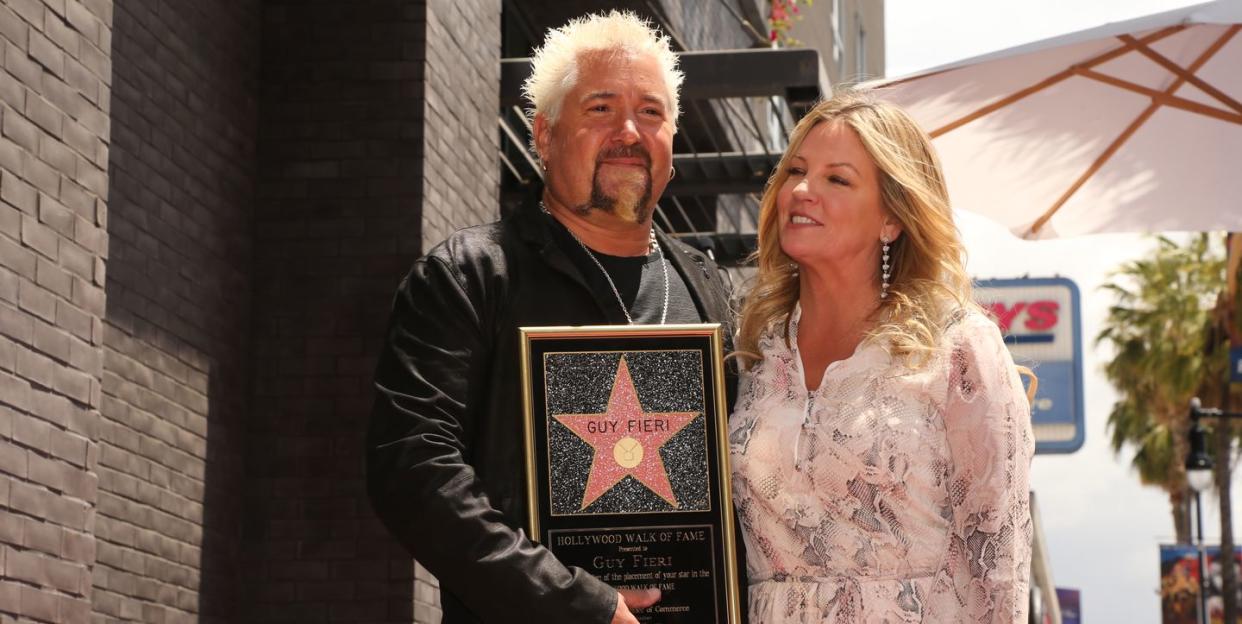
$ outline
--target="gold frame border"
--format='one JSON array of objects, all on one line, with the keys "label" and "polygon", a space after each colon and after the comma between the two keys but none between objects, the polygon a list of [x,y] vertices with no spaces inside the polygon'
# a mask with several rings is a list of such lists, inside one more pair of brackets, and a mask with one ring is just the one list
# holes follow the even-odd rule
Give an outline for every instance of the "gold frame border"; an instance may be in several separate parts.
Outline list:
[{"label": "gold frame border", "polygon": [[716,391],[718,485],[720,493],[721,538],[724,555],[723,565],[726,577],[726,618],[730,624],[740,624],[741,607],[737,565],[736,533],[731,492],[731,478],[730,449],[728,441],[728,419],[730,407],[727,403],[724,374],[724,347],[722,326],[719,322],[698,324],[654,325],[520,327],[520,364],[522,383],[523,423],[527,500],[527,524],[532,542],[539,543],[540,530],[536,478],[534,462],[529,459],[534,456],[535,448],[533,425],[533,398],[531,393],[530,342],[541,336],[567,338],[606,338],[630,336],[657,337],[691,337],[700,336],[709,338],[710,349],[716,354],[711,363]]}]

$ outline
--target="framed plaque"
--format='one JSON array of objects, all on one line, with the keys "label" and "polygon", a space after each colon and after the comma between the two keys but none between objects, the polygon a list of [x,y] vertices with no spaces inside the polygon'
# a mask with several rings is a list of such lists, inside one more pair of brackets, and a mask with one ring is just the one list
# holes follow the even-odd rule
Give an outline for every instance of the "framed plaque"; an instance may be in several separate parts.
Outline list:
[{"label": "framed plaque", "polygon": [[566,564],[583,568],[615,587],[658,587],[663,596],[656,605],[634,613],[644,623],[737,623],[740,619],[729,465],[721,330],[718,324],[693,325],[521,328],[529,534]]}]

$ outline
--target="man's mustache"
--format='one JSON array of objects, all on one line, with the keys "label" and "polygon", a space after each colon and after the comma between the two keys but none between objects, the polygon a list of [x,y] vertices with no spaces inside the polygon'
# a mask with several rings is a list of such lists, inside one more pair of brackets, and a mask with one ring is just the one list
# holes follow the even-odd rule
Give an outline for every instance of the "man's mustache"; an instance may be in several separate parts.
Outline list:
[{"label": "man's mustache", "polygon": [[652,160],[649,152],[642,145],[633,145],[629,146],[623,146],[607,149],[601,152],[597,158],[597,166],[606,160],[613,158],[641,158],[645,166],[650,169]]}]

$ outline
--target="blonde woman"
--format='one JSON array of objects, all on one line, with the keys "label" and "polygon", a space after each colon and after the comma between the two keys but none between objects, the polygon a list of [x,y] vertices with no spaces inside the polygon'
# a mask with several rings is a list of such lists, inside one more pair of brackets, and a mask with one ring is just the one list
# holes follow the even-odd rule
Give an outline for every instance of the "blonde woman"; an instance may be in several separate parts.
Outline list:
[{"label": "blonde woman", "polygon": [[996,325],[974,303],[942,175],[929,138],[902,110],[855,90],[819,104],[800,122],[762,200],[759,229],[758,276],[744,301],[737,345],[743,369],[738,402],[730,425],[735,497],[748,555],[750,621],[754,624],[797,622],[1026,622],[1031,535],[1027,477],[1033,452],[1028,399]]}]

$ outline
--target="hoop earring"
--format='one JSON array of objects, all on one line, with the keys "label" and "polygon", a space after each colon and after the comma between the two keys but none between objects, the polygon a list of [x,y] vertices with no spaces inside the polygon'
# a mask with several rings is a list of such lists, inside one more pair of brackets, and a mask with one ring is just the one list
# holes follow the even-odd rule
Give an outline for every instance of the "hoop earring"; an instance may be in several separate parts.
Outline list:
[{"label": "hoop earring", "polygon": [[675,167],[670,167],[670,172],[669,181],[671,181],[676,175],[676,171]]},{"label": "hoop earring", "polygon": [[882,260],[881,264],[882,272],[882,280],[880,298],[882,300],[886,300],[890,285],[889,279],[891,274],[889,261],[890,257],[890,241],[886,235],[881,238],[882,246]]}]

